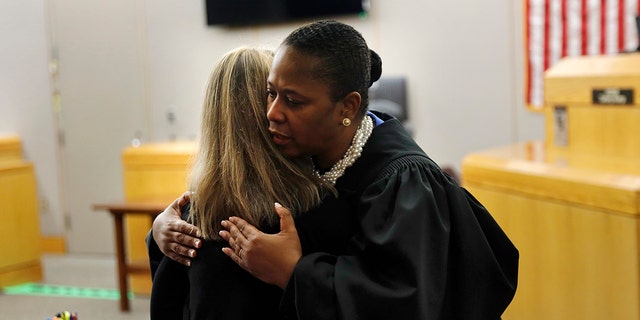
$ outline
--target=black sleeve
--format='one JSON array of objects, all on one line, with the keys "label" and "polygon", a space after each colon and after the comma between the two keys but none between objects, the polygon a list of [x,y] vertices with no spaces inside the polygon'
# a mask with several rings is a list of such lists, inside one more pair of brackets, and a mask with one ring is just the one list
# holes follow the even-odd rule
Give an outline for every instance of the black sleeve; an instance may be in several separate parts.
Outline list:
[{"label": "black sleeve", "polygon": [[486,210],[452,180],[444,175],[437,167],[422,163],[413,163],[396,170],[368,187],[361,196],[358,211],[360,232],[350,241],[350,254],[337,256],[320,252],[303,256],[297,265],[283,295],[282,308],[289,318],[312,319],[498,319],[513,297],[517,275],[517,251]]},{"label": "black sleeve", "polygon": [[[145,241],[148,253],[151,275],[152,280],[154,279],[159,265],[164,256],[164,255],[159,248],[153,237],[153,230],[150,230],[145,238]],[[183,220],[186,220],[189,214],[190,207],[190,203],[186,203],[181,209],[181,216]]]},{"label": "black sleeve", "polygon": [[152,230],[150,230],[145,238],[146,245],[147,247],[150,267],[151,275],[152,280],[153,280],[157,271],[159,265],[164,255],[160,250],[158,246],[153,237]]},{"label": "black sleeve", "polygon": [[166,257],[164,257],[159,263],[156,275],[153,281],[152,290],[150,300],[150,319],[182,319],[188,312],[187,306],[189,295],[189,280],[187,267]]},{"label": "black sleeve", "polygon": [[[189,312],[188,308],[189,292],[189,288],[188,267],[172,260],[164,255],[160,250],[150,230],[145,239],[148,252],[153,284],[150,300],[150,319],[187,319]],[[188,206],[181,208],[183,220],[189,213]]]}]

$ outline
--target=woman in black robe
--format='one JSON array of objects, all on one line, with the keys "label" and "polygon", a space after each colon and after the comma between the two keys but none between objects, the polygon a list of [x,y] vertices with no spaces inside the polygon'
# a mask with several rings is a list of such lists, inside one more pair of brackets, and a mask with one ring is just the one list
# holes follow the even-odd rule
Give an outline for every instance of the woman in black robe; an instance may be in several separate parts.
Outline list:
[{"label": "woman in black robe", "polygon": [[[367,45],[361,35],[351,27],[334,21],[320,21],[300,28],[287,37],[276,53],[268,81],[269,105],[267,114],[273,139],[283,154],[292,158],[311,157],[317,175],[329,183],[335,183],[337,195],[328,194],[319,206],[292,219],[287,209],[275,206],[280,218],[280,233],[266,234],[243,219],[234,216],[222,222],[225,229],[221,234],[230,246],[222,250],[240,266],[258,278],[283,289],[280,309],[285,319],[499,319],[514,296],[517,282],[518,252],[485,208],[439,168],[411,138],[396,119],[366,110],[368,87],[381,75],[381,60]],[[161,235],[160,248],[177,247],[178,251],[191,250],[191,241],[179,240],[169,234],[186,231],[190,226],[170,227],[169,223],[177,214],[168,209],[154,224],[154,233]]]}]

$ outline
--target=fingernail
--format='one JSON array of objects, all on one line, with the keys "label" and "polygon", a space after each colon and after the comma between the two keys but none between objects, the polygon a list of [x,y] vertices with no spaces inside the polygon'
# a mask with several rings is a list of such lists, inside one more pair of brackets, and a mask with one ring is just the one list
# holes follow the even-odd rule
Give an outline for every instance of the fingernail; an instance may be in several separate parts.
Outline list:
[{"label": "fingernail", "polygon": [[198,247],[199,247],[200,243],[200,240],[195,240],[194,243],[195,246]]},{"label": "fingernail", "polygon": [[282,206],[279,202],[275,202],[275,206],[278,207],[282,207]]},{"label": "fingernail", "polygon": [[225,220],[224,219],[221,223],[222,226],[225,227],[227,226],[227,221]]},{"label": "fingernail", "polygon": [[191,266],[191,261],[187,261],[187,266],[191,267],[189,266]]},{"label": "fingernail", "polygon": [[195,255],[195,250],[189,250],[189,252],[188,252],[190,257],[193,258]]}]

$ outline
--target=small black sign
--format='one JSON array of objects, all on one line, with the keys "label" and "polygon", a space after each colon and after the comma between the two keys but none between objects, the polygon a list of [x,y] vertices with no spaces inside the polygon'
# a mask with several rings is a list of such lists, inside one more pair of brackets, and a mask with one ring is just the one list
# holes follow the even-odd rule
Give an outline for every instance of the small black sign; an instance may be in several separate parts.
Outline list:
[{"label": "small black sign", "polygon": [[606,89],[592,89],[592,103],[602,105],[634,105],[634,90],[632,89],[608,88]]}]

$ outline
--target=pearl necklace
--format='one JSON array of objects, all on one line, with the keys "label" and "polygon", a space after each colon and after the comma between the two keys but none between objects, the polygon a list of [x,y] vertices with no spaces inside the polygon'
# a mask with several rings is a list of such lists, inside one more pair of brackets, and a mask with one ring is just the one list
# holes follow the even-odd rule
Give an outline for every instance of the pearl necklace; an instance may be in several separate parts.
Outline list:
[{"label": "pearl necklace", "polygon": [[366,115],[358,128],[354,136],[351,144],[342,159],[333,165],[330,170],[322,174],[314,167],[313,171],[315,176],[332,185],[335,185],[337,179],[343,175],[346,169],[353,165],[353,164],[361,155],[363,148],[371,134],[374,126],[373,123],[373,119]]}]

